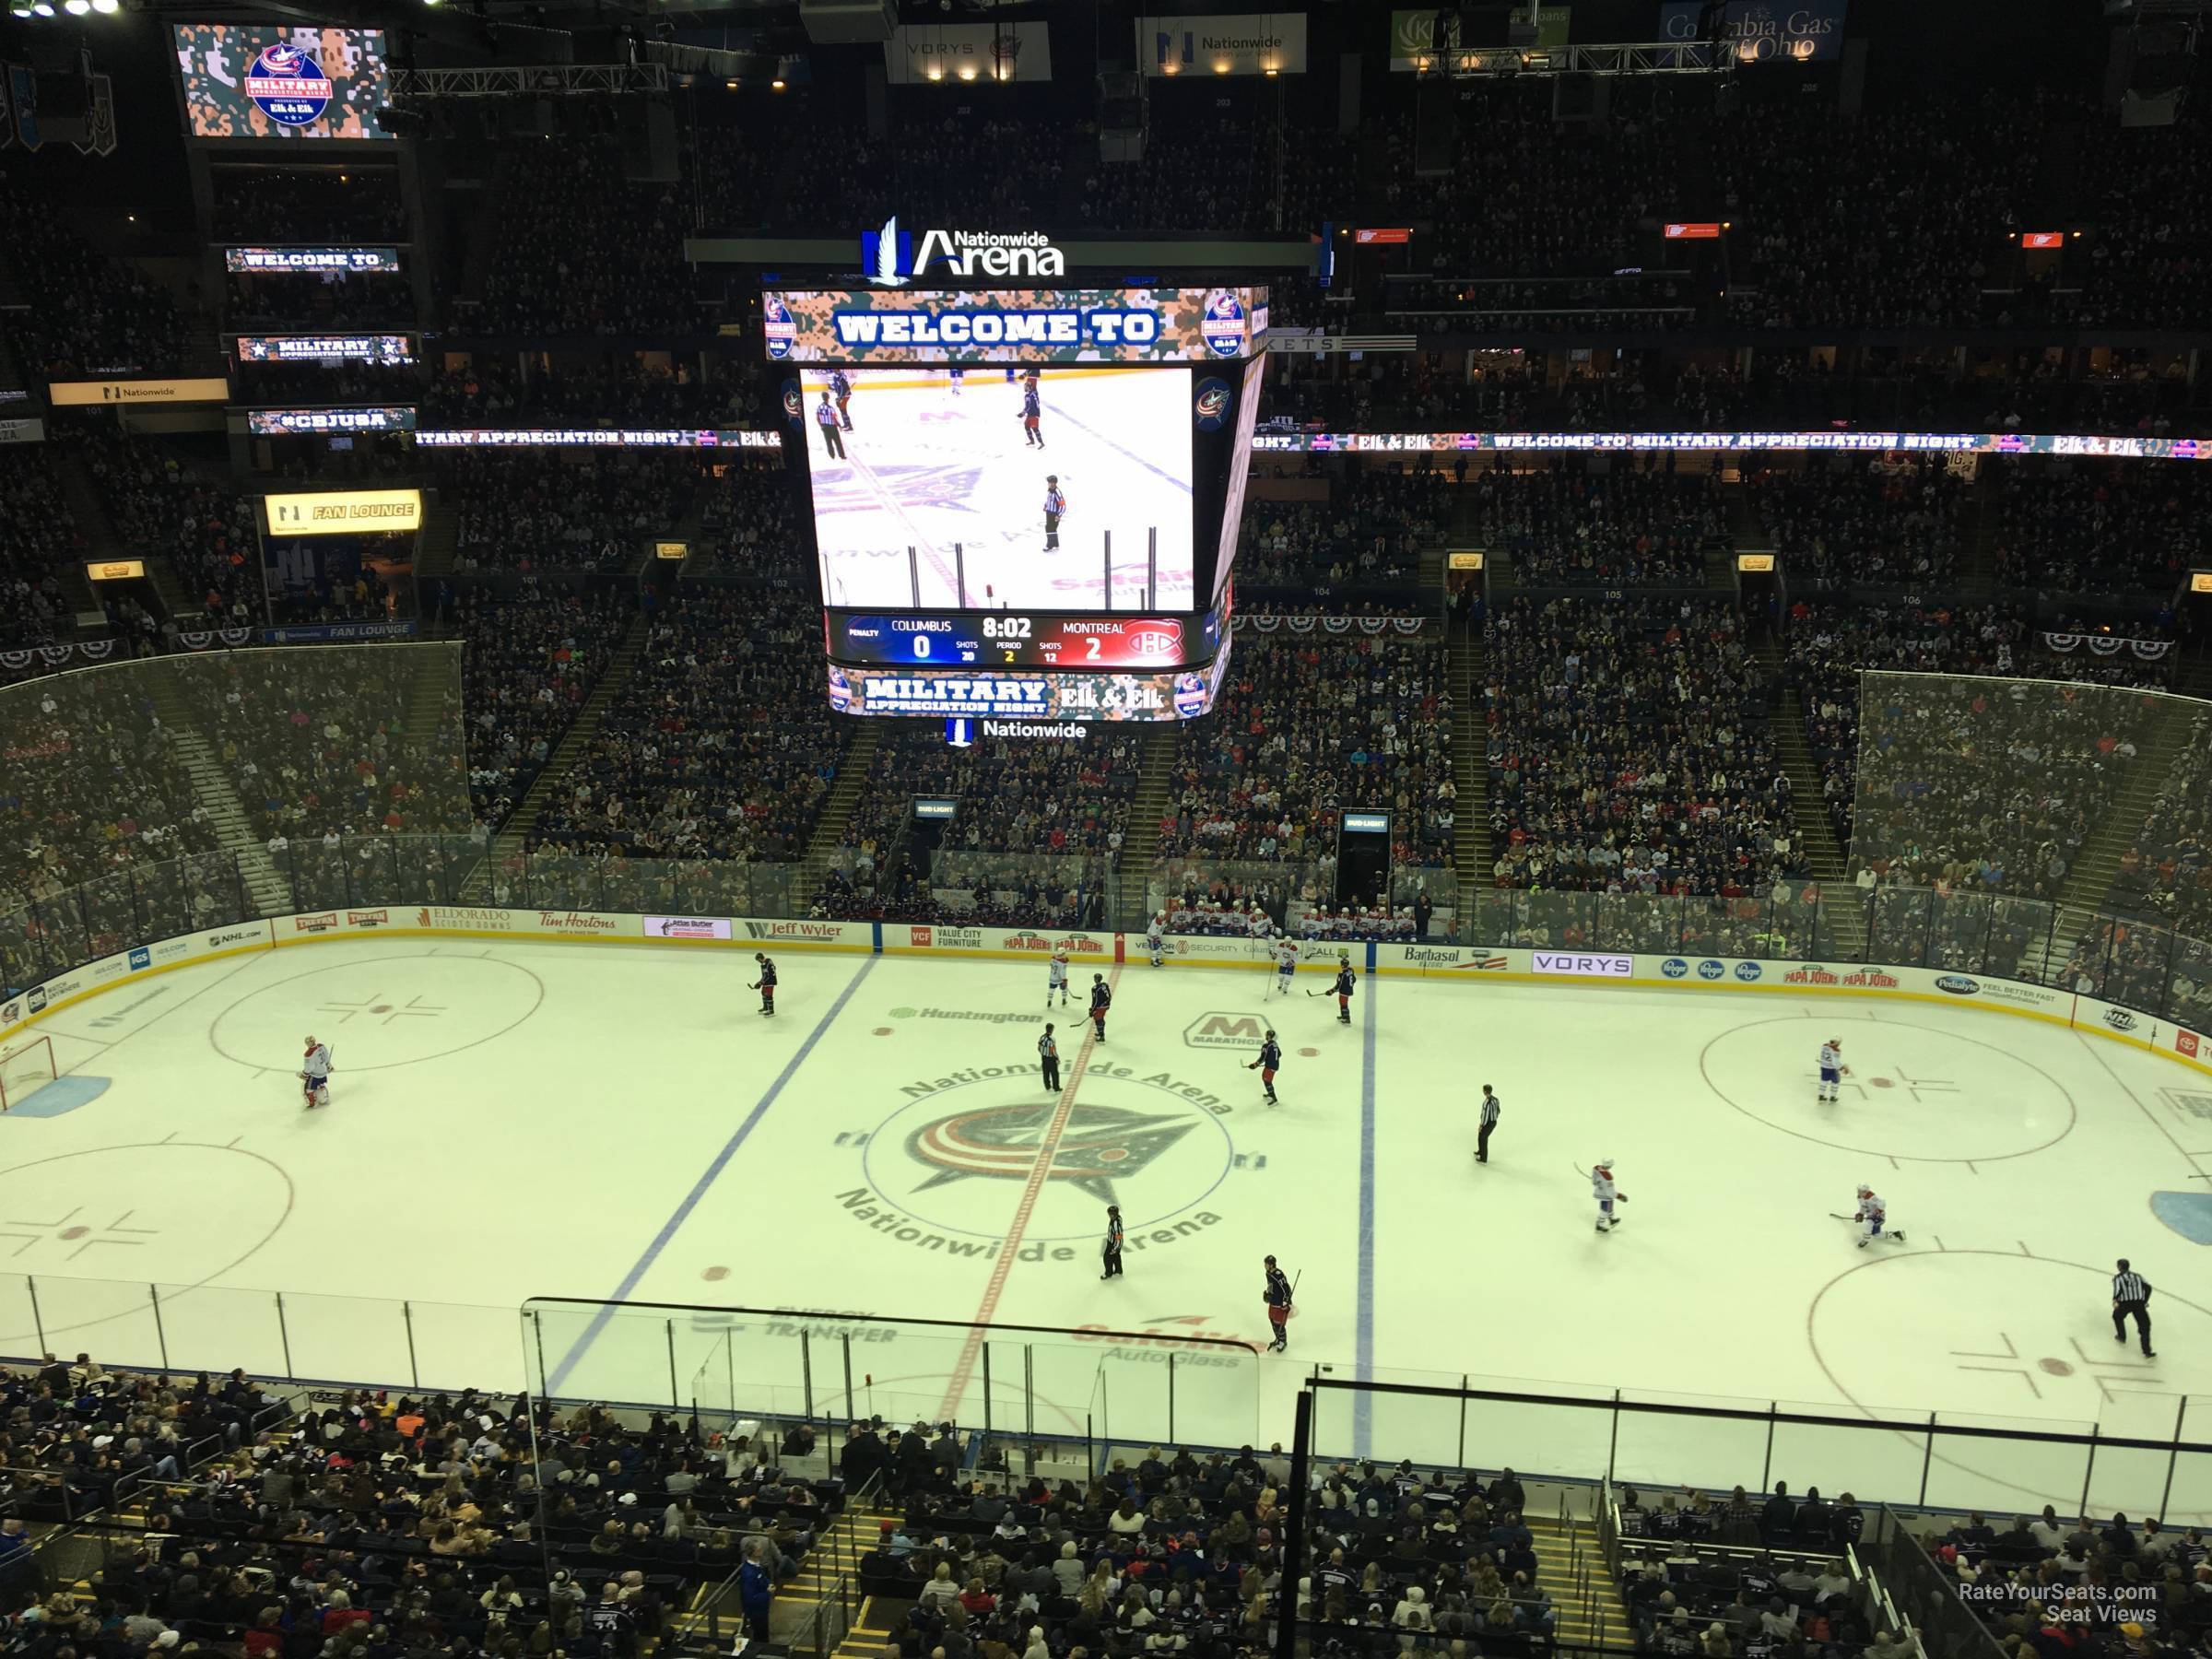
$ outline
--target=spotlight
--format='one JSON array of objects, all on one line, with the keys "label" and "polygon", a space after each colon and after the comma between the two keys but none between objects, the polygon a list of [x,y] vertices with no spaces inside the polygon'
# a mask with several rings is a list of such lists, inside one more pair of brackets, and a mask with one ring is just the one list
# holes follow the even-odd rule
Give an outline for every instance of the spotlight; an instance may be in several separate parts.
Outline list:
[{"label": "spotlight", "polygon": [[12,0],[10,6],[10,14],[17,18],[29,18],[33,15],[30,0]]},{"label": "spotlight", "polygon": [[90,0],[65,0],[65,9],[70,16],[83,16],[90,13]]},{"label": "spotlight", "polygon": [[778,77],[771,80],[771,85],[772,89],[778,92],[783,91],[786,88],[786,81],[782,77]]},{"label": "spotlight", "polygon": [[937,82],[942,80],[944,76],[944,72],[941,65],[932,63],[925,71],[926,78],[933,82]]},{"label": "spotlight", "polygon": [[55,9],[49,0],[34,0],[32,10],[37,17],[43,18],[53,18],[55,15]]},{"label": "spotlight", "polygon": [[120,10],[120,0],[92,0],[93,10],[102,15],[111,15]]},{"label": "spotlight", "polygon": [[959,71],[959,78],[964,82],[972,82],[976,77],[976,68],[971,65],[963,65]]},{"label": "spotlight", "polygon": [[725,80],[725,88],[732,91],[735,91],[739,89],[740,83],[735,77]]}]

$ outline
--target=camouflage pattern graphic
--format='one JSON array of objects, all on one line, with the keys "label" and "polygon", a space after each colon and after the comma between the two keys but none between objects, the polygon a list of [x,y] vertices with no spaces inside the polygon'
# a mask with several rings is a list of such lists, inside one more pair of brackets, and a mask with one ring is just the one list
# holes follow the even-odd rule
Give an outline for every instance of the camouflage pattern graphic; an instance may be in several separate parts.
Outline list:
[{"label": "camouflage pattern graphic", "polygon": [[[1261,351],[1267,324],[1265,288],[1040,288],[978,290],[868,289],[778,291],[764,297],[769,315],[780,305],[792,324],[788,348],[771,354],[782,360],[862,363],[1171,362],[1222,359],[1220,345],[1207,343],[1209,310],[1217,343],[1222,338],[1223,296],[1233,296],[1245,322],[1241,356]],[[1007,320],[1020,319],[1034,333],[1038,319],[1071,319],[1057,325],[1074,339],[945,342],[936,337],[942,319],[950,317],[956,330],[971,333],[1003,330]],[[882,337],[887,321],[910,336],[888,341]]]},{"label": "camouflage pattern graphic", "polygon": [[[208,24],[176,25],[174,37],[191,136],[206,139],[388,139],[373,122],[374,111],[388,102],[390,76],[383,33],[375,30]],[[279,44],[290,46],[312,60],[331,84],[330,104],[321,117],[300,126],[274,120],[249,98],[244,81],[263,49]]]}]

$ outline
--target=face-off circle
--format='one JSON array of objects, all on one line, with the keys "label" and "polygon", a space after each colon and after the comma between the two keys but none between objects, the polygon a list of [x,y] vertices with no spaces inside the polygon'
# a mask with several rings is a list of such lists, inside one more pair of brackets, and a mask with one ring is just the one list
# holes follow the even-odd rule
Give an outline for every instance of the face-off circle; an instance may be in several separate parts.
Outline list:
[{"label": "face-off circle", "polygon": [[[34,1353],[41,1328],[50,1347],[56,1334],[93,1330],[112,1359],[147,1367],[161,1363],[147,1284],[162,1285],[164,1310],[197,1305],[184,1295],[247,1261],[283,1227],[292,1209],[295,1190],[284,1169],[259,1154],[228,1147],[168,1141],[94,1149],[19,1163],[0,1171],[0,1244],[13,1271],[38,1280],[38,1319],[22,1297],[0,1297],[0,1340]],[[207,1291],[211,1318],[222,1292]]]},{"label": "face-off circle", "polygon": [[[2050,1146],[2069,1133],[2077,1117],[2074,1100],[2060,1082],[2015,1053],[1950,1030],[1883,1019],[1827,1020],[1790,1016],[1748,1021],[1714,1036],[1700,1054],[1700,1070],[1714,1093],[1737,1111],[1774,1129],[1839,1149],[1903,1160],[1983,1162],[2019,1156]],[[1824,1039],[1842,1037],[1841,1057],[1849,1068],[1835,1103],[1817,1100],[1818,1053]]]},{"label": "face-off circle", "polygon": [[[2125,1344],[2112,1339],[2108,1268],[2005,1251],[1921,1249],[1861,1262],[1829,1283],[1815,1299],[1806,1323],[1812,1354],[1839,1393],[1872,1418],[1924,1423],[1933,1405],[1940,1426],[2016,1428],[2129,1438],[2171,1441],[2190,1372],[2176,1378],[2171,1359],[2143,1359],[2131,1324]],[[2035,1511],[2047,1501],[2070,1515],[2080,1508],[2087,1447],[1938,1437],[1929,1458],[1924,1433],[1852,1433],[1843,1443],[1857,1490],[1917,1495],[1924,1459],[1929,1506]],[[2147,1453],[2112,1449],[2090,1465],[2089,1513],[2136,1512],[2142,1506]],[[2212,1342],[2212,1312],[2161,1287],[2151,1306],[2160,1356],[2204,1353]],[[2178,1486],[2163,1519],[2171,1526],[2212,1521],[2202,1494],[2191,1502]],[[2159,1455],[2155,1483],[2163,1483],[2166,1459]]]},{"label": "face-off circle", "polygon": [[500,1036],[528,1019],[544,1001],[544,984],[531,970],[496,958],[424,953],[335,960],[250,993],[218,1014],[209,1030],[209,1041],[224,1057],[258,1069],[297,1069],[304,1034],[311,1031],[332,1049],[335,1074],[357,1073],[441,1058]]}]

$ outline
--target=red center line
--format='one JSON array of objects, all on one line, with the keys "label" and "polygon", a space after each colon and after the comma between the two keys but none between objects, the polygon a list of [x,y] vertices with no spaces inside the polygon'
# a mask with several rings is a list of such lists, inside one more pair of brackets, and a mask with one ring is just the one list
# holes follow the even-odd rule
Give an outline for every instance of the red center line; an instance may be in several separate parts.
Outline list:
[{"label": "red center line", "polygon": [[[985,1329],[994,1313],[1035,1206],[1052,1171],[1081,1082],[1096,1045],[1097,1024],[1093,1021],[1081,1044],[1026,1181],[1017,1209],[1002,1243],[990,1279],[950,1379],[937,1421],[957,1421],[957,1413],[985,1340]],[[1117,988],[1122,968],[1117,963],[1107,977],[1110,993]]]}]

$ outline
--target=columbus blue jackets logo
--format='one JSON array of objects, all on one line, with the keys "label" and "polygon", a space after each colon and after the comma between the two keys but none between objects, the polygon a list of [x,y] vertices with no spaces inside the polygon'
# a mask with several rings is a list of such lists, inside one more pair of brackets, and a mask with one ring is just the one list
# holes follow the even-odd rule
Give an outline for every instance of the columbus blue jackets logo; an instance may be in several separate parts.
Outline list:
[{"label": "columbus blue jackets logo", "polygon": [[1173,688],[1173,709],[1177,719],[1187,719],[1198,717],[1206,712],[1210,700],[1205,675],[1195,672],[1177,674]]},{"label": "columbus blue jackets logo", "polygon": [[1244,351],[1247,342],[1246,313],[1242,302],[1233,291],[1222,289],[1209,294],[1202,320],[1202,335],[1207,348],[1218,356],[1234,357]]},{"label": "columbus blue jackets logo", "polygon": [[249,68],[243,84],[248,98],[272,120],[288,126],[306,126],[323,118],[335,91],[315,58],[290,44],[279,42],[265,47]]},{"label": "columbus blue jackets logo", "polygon": [[781,360],[789,356],[795,338],[796,327],[787,305],[774,293],[764,293],[763,298],[764,331],[768,352],[771,359]]},{"label": "columbus blue jackets logo", "polygon": [[[973,1177],[1027,1182],[1033,1172],[1057,1107],[1051,1101],[963,1112],[922,1125],[908,1135],[904,1147],[910,1157],[934,1171],[915,1191],[919,1192]],[[1113,1182],[1135,1177],[1188,1135],[1194,1120],[1096,1104],[1077,1104],[1053,1150],[1046,1179],[1064,1182],[1101,1203],[1118,1202]]]},{"label": "columbus blue jackets logo", "polygon": [[869,281],[877,286],[896,288],[904,286],[913,268],[913,254],[912,235],[900,229],[897,216],[893,215],[886,220],[880,230],[862,233],[862,262]]},{"label": "columbus blue jackets logo", "polygon": [[799,383],[796,380],[787,380],[782,384],[781,397],[782,410],[786,419],[794,426],[804,425],[804,401]]},{"label": "columbus blue jackets logo", "polygon": [[1200,382],[1196,390],[1194,405],[1195,424],[1199,431],[1211,432],[1219,429],[1227,420],[1233,404],[1233,394],[1227,382],[1218,378],[1209,377]]}]

